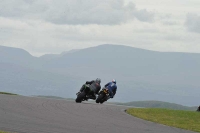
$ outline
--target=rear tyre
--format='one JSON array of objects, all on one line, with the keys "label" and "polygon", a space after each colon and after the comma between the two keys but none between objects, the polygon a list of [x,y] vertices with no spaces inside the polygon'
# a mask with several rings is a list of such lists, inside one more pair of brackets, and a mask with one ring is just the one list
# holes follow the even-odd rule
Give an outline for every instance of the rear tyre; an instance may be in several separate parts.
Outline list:
[{"label": "rear tyre", "polygon": [[81,92],[83,93],[80,93],[77,97],[75,101],[78,103],[81,103],[83,99],[85,96],[85,92]]}]

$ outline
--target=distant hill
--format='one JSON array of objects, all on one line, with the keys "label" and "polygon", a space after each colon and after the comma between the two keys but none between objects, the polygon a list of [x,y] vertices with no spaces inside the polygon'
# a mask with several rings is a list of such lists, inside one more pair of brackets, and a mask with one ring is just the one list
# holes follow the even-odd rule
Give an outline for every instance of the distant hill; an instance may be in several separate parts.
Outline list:
[{"label": "distant hill", "polygon": [[28,66],[32,64],[35,64],[36,58],[37,57],[34,57],[31,55],[26,51],[22,49],[18,48],[14,48],[10,47],[0,46],[0,63],[11,63],[20,65],[24,66]]},{"label": "distant hill", "polygon": [[32,68],[28,68],[12,64],[4,63],[0,63],[0,91],[9,92],[24,95],[53,95],[57,96],[68,97],[68,98],[73,97],[77,91],[80,87],[80,85],[83,81],[83,79],[76,77],[58,74],[45,71],[39,70]]},{"label": "distant hill", "polygon": [[[178,53],[157,52],[153,51],[145,50],[131,47],[114,45],[102,45],[102,46],[87,48],[74,53],[64,55],[59,58],[52,61],[46,64],[48,68],[77,68],[82,68],[80,69],[71,69],[77,72],[84,73],[82,72],[88,73],[88,71],[98,73],[96,74],[106,75],[110,77],[119,77],[123,76],[128,77],[132,76],[133,77],[139,76],[139,77],[143,76],[147,76],[149,77],[162,75],[178,76],[182,74],[194,74],[198,75],[200,72],[193,70],[198,70],[200,63],[200,54]],[[95,71],[98,67],[99,71]]]},{"label": "distant hill", "polygon": [[24,50],[20,49],[1,46],[0,49],[0,89],[15,90],[13,93],[19,94],[23,92],[27,95],[34,95],[40,93],[50,95],[54,94],[56,96],[70,96],[71,99],[76,97],[75,93],[86,80],[92,80],[97,78],[97,77],[102,79],[102,86],[114,78],[117,80],[118,89],[116,97],[110,101],[117,102],[142,101],[151,100],[162,101],[179,104],[193,106],[199,105],[200,86],[199,82],[200,76],[200,54],[188,53],[166,52],[160,52],[147,50],[131,47],[119,45],[111,45],[108,44],[95,47],[66,52],[58,55],[45,55],[42,57],[34,57]]},{"label": "distant hill", "polygon": [[131,106],[138,107],[153,108],[165,108],[169,109],[182,110],[191,110],[196,111],[197,107],[191,107],[185,106],[178,104],[165,102],[159,101],[132,101],[134,102],[122,103],[117,103],[118,105],[122,105]]},{"label": "distant hill", "polygon": [[61,57],[60,56],[60,54],[46,54],[44,55],[43,55],[39,57],[40,59],[48,61],[53,59]]},{"label": "distant hill", "polygon": [[48,61],[54,59],[64,56],[66,54],[73,53],[79,51],[79,49],[73,49],[69,51],[65,51],[60,54],[46,54],[39,57],[41,59],[44,61]]},{"label": "distant hill", "polygon": [[71,54],[67,54],[57,59],[51,61],[45,64],[45,68],[50,71],[54,71],[58,73],[64,73],[73,75],[78,76],[84,76],[86,80],[91,78],[101,77],[104,84],[109,81],[113,78],[116,78],[118,82],[118,93],[121,93],[116,97],[120,101],[143,100],[159,100],[164,101],[173,102],[186,105],[194,105],[199,104],[198,99],[200,92],[200,85],[198,80],[200,77],[200,71],[198,71],[200,64],[200,54],[187,53],[165,52],[159,52],[124,46],[114,45],[103,45],[95,47],[87,48]]},{"label": "distant hill", "polygon": [[60,55],[62,56],[66,54],[73,53],[80,51],[82,49],[71,49],[73,50],[66,51],[61,53]]}]

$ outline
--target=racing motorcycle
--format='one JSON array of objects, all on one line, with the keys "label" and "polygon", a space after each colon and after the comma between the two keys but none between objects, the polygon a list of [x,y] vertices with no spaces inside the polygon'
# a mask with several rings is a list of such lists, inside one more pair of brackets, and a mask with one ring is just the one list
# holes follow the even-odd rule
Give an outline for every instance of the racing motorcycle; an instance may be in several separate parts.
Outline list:
[{"label": "racing motorcycle", "polygon": [[106,101],[107,101],[107,100],[109,97],[109,90],[107,88],[103,88],[99,93],[97,100],[96,98],[96,103],[101,103],[101,104]]},{"label": "racing motorcycle", "polygon": [[85,87],[83,91],[76,94],[77,96],[76,100],[74,100],[78,103],[82,103],[81,102],[89,99],[92,95],[94,93],[92,89],[90,89],[90,85],[86,84],[85,83]]}]

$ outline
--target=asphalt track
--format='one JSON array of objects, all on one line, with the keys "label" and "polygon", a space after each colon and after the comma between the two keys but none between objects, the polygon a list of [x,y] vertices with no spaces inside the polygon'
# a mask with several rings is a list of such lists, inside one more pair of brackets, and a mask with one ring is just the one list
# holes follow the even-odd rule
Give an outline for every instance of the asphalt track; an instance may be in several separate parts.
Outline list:
[{"label": "asphalt track", "polygon": [[60,100],[41,98],[32,97],[16,96],[0,95],[0,130],[12,132],[17,133],[195,133],[193,132],[184,130],[176,128],[170,127],[136,118],[125,113],[124,110],[128,107],[121,106],[107,105],[103,105],[92,103],[85,102],[83,103],[75,103],[74,101]]}]

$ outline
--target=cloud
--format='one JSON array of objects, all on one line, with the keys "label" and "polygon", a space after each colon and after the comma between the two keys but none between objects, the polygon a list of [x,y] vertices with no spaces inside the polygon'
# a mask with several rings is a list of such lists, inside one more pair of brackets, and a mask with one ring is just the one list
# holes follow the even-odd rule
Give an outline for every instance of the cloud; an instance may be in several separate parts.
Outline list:
[{"label": "cloud", "polygon": [[[96,1],[90,0],[41,0],[1,0],[0,9],[0,45],[22,48],[37,56],[47,53],[60,53],[72,49],[78,49],[105,44],[119,44],[137,47],[146,49],[162,51],[199,52],[200,47],[199,43],[200,41],[199,34],[196,34],[200,26],[198,28],[199,22],[199,16],[194,14],[189,14],[185,20],[186,15],[182,7],[180,12],[175,12],[180,4],[174,5],[175,8],[172,8],[170,3],[168,6],[164,5],[160,6],[147,6],[146,0],[143,1],[145,5],[141,6],[139,0],[136,0],[136,5],[130,2],[125,2],[122,0],[101,0]],[[200,9],[198,8],[191,8],[190,13]],[[186,26],[192,33],[185,30]],[[159,3],[159,0],[149,2]]]},{"label": "cloud", "polygon": [[80,25],[96,24],[103,25],[115,25],[125,23],[132,20],[136,18],[141,21],[148,22],[152,22],[154,18],[154,14],[152,12],[148,12],[146,9],[138,10],[135,5],[131,2],[125,5],[124,0],[103,0],[99,1],[89,0],[57,0],[59,1],[51,0],[28,0],[30,1],[22,0],[17,0],[19,1],[13,0],[1,0],[0,9],[0,17],[8,17],[18,19],[22,18],[31,19],[40,19],[56,24]]},{"label": "cloud", "polygon": [[145,9],[141,10],[140,10],[134,13],[136,18],[141,21],[148,22],[152,22],[154,19],[154,14],[151,12],[149,12]]},{"label": "cloud", "polygon": [[165,25],[171,26],[178,25],[181,23],[171,20],[167,20],[169,21],[163,21],[161,22]]},{"label": "cloud", "polygon": [[186,19],[185,24],[188,30],[192,32],[200,33],[200,16],[199,16],[195,14],[187,14],[187,15]]}]

